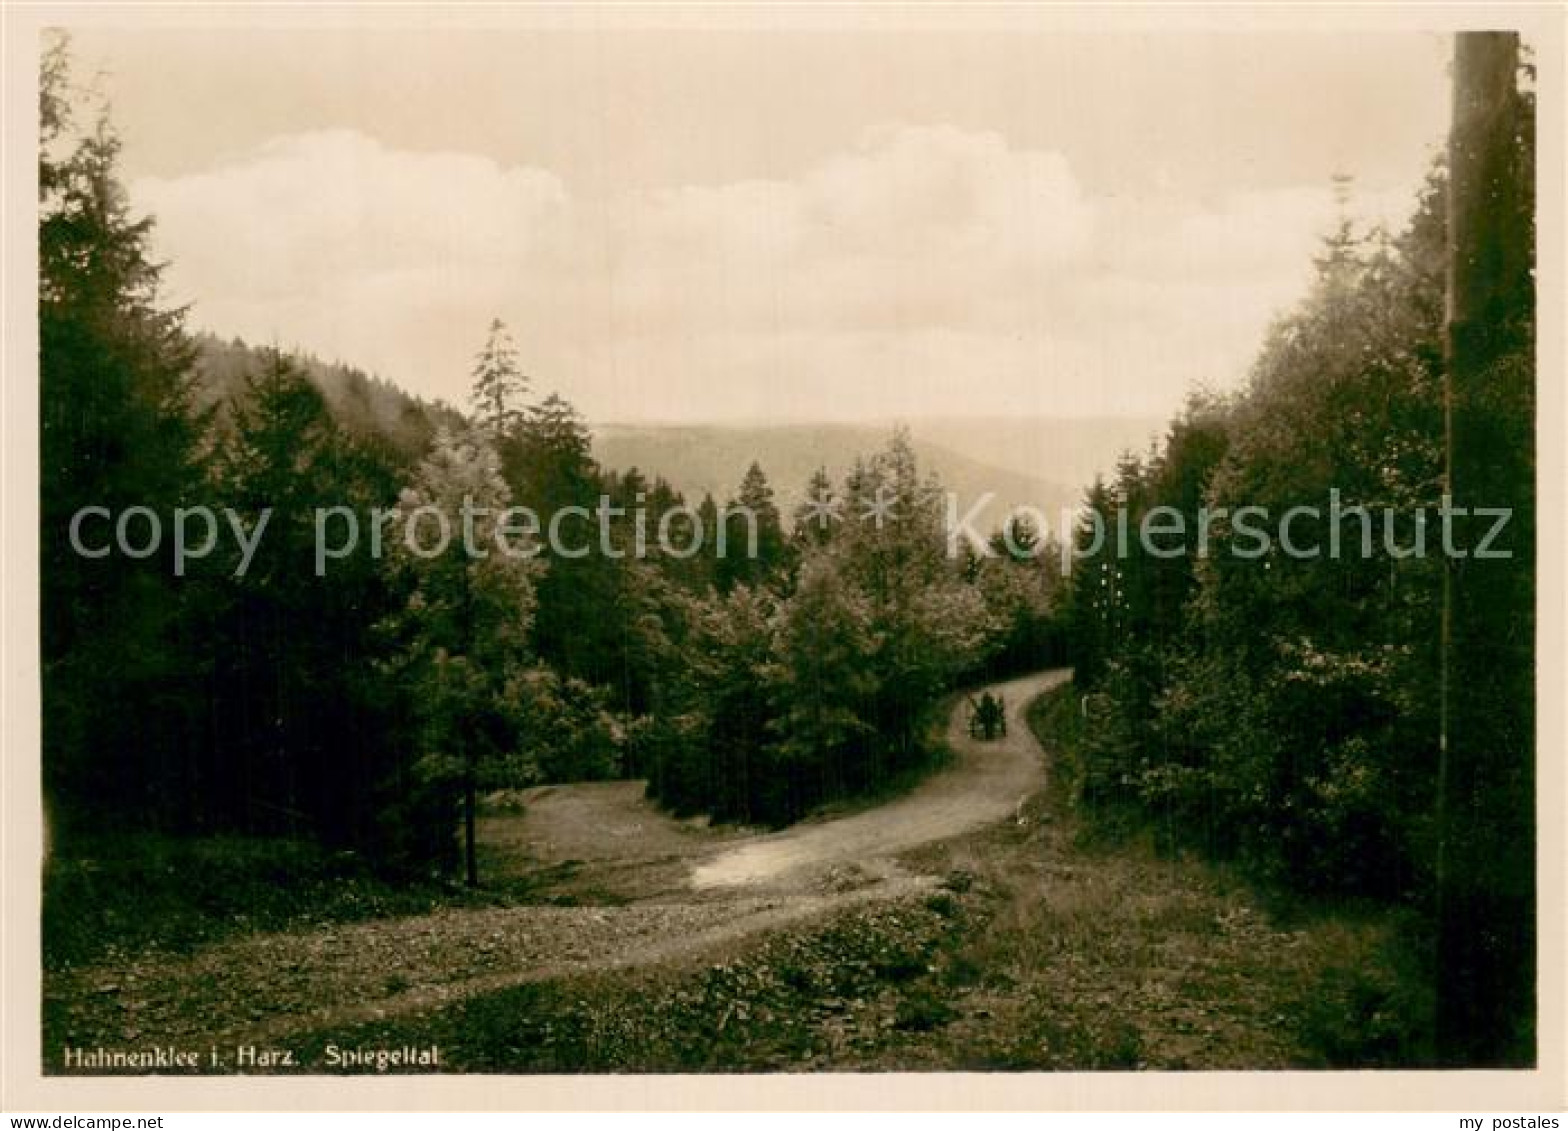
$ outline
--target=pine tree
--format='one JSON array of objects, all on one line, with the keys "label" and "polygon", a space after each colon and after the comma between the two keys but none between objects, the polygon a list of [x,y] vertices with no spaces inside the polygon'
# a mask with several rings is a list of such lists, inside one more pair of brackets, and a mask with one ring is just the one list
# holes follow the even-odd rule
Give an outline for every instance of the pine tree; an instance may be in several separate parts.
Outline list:
[{"label": "pine tree", "polygon": [[824,545],[832,539],[834,523],[842,521],[844,516],[840,512],[841,502],[834,484],[825,467],[819,467],[811,475],[806,486],[804,501],[795,509],[793,516],[792,536],[795,543],[809,545]]},{"label": "pine tree", "polygon": [[498,317],[491,322],[486,342],[475,361],[471,399],[476,421],[492,437],[492,443],[500,443],[510,439],[525,418],[519,403],[528,389],[528,380],[520,370],[516,348],[504,323]]},{"label": "pine tree", "polygon": [[[511,542],[515,553],[506,553],[496,540],[499,513],[511,502],[495,453],[483,432],[460,433],[443,429],[398,504],[404,529],[410,521],[421,522],[413,547],[406,538],[394,543],[400,564],[414,584],[406,607],[390,626],[404,643],[396,664],[418,706],[422,737],[421,777],[429,787],[461,797],[466,882],[477,886],[476,834],[477,795],[487,763],[517,757],[517,722],[509,713],[509,689],[528,660],[527,641],[535,610],[535,585],[541,566],[519,539]],[[445,515],[450,542],[438,553],[440,524],[417,516]],[[464,509],[470,510],[473,552],[466,543]]]},{"label": "pine tree", "polygon": [[716,562],[716,582],[722,591],[740,583],[755,586],[765,583],[784,565],[787,545],[773,491],[759,464],[753,461],[745,474],[737,492],[721,517],[725,523],[726,555]]},{"label": "pine tree", "polygon": [[920,716],[951,681],[979,661],[990,621],[978,591],[964,581],[961,562],[947,559],[941,487],[935,476],[922,477],[911,437],[903,428],[896,431],[884,450],[856,464],[844,486],[845,514],[830,548],[841,557],[845,579],[866,595],[873,611],[873,625],[879,637],[877,727],[892,765],[872,768],[873,778],[920,753]]},{"label": "pine tree", "polygon": [[873,749],[879,738],[874,725],[879,673],[877,660],[880,643],[871,604],[862,591],[847,579],[831,555],[817,550],[803,559],[795,592],[781,609],[777,621],[773,694],[779,782],[773,783],[775,819],[795,819],[819,800],[869,784]]},{"label": "pine tree", "polygon": [[592,440],[587,424],[574,406],[554,392],[539,403],[528,407],[510,442],[498,445],[507,482],[515,498],[539,511],[545,524],[558,508],[569,505],[584,506],[591,510],[599,492],[599,470],[591,454]]},{"label": "pine tree", "polygon": [[1040,543],[1040,534],[1026,514],[1015,514],[1008,517],[1002,530],[996,532],[988,542],[991,553],[1021,561],[1032,560]]},{"label": "pine tree", "polygon": [[396,497],[391,469],[343,432],[332,418],[322,394],[291,357],[265,350],[259,370],[246,375],[230,412],[213,467],[217,497],[252,529],[265,530],[242,576],[235,576],[233,558],[214,562],[204,582],[215,604],[203,636],[214,641],[212,685],[213,749],[207,752],[207,806],[222,819],[252,831],[310,831],[329,843],[365,846],[372,834],[375,793],[389,767],[375,740],[382,722],[374,706],[373,665],[351,662],[374,654],[373,625],[393,607],[383,571],[365,546],[317,575],[315,508],[329,503],[364,515]]},{"label": "pine tree", "polygon": [[[69,544],[70,523],[84,506],[102,507],[117,515],[133,505],[166,514],[202,482],[198,458],[201,425],[190,408],[192,350],[183,327],[183,312],[160,304],[161,267],[148,254],[152,220],[133,216],[118,177],[119,140],[105,114],[87,135],[72,140],[73,104],[65,42],[57,39],[46,53],[41,91],[44,135],[39,157],[39,309],[40,360],[41,596],[45,778],[54,800],[66,806],[92,800],[164,822],[178,819],[188,776],[185,765],[201,722],[201,711],[185,688],[200,672],[200,651],[175,647],[185,604],[164,560],[84,559]],[[119,705],[132,700],[163,704],[145,725],[128,734],[118,719]]]}]

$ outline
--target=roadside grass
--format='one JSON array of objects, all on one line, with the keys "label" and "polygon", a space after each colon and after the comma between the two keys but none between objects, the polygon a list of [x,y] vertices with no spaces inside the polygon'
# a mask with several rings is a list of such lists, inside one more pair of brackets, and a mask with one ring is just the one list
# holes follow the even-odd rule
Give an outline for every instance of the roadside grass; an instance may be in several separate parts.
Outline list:
[{"label": "roadside grass", "polygon": [[[633,861],[534,860],[513,841],[526,807],[524,790],[487,794],[481,816],[481,888],[469,889],[454,878],[384,874],[358,853],[329,851],[304,838],[227,835],[181,837],[145,832],[75,834],[67,851],[48,856],[42,874],[42,957],[45,970],[60,970],[152,951],[181,954],[240,935],[427,913],[445,907],[481,907],[535,904],[612,906],[682,888],[686,864],[666,851]],[[953,763],[955,756],[934,721],[917,759],[874,790],[823,804],[804,818],[805,823],[833,819],[887,804]],[[957,698],[951,695],[932,712],[932,720],[946,718]],[[712,829],[717,837],[744,831],[743,825],[723,825]]]},{"label": "roadside grass", "polygon": [[[616,905],[629,901],[626,893],[605,880],[605,869],[580,860],[535,861],[514,840],[524,809],[522,793],[503,791],[484,797],[480,817],[480,888],[470,889],[453,876],[385,872],[360,853],[331,851],[308,839],[233,835],[175,836],[139,831],[73,835],[68,850],[48,855],[42,873],[42,958],[46,971],[88,965],[153,951],[179,955],[242,935],[430,913],[443,908],[533,905]],[[684,874],[678,860],[667,871]]]},{"label": "roadside grass", "polygon": [[[291,1037],[303,1071],[325,1071],[325,1048],[441,1046],[441,1070],[508,1073],[1371,1068],[1427,1064],[1431,999],[1413,924],[1387,908],[1313,905],[1259,887],[1233,867],[1156,849],[1152,835],[1121,825],[1107,828],[1076,809],[1081,723],[1073,690],[1064,686],[1031,704],[1028,720],[1048,752],[1048,783],[1006,822],[901,856],[905,869],[943,878],[934,891],[852,909],[661,966],[591,972],[488,994],[419,1014]],[[228,934],[424,912],[442,906],[537,900],[523,887],[473,892],[440,883],[394,886],[372,875],[362,861],[276,841],[115,838],[86,859],[51,861],[45,904],[46,958],[57,966],[114,956],[116,948],[192,949]],[[557,897],[592,902],[594,885],[568,861],[548,878]],[[406,988],[393,968],[386,992]]]},{"label": "roadside grass", "polygon": [[702,961],[655,968],[592,973],[546,983],[527,984],[418,1017],[312,1034],[293,1042],[305,1063],[322,1064],[328,1042],[341,1047],[440,1046],[444,1068],[469,1072],[518,1073],[825,1071],[867,1066],[865,1059],[926,1035],[948,1018],[950,1008],[932,977],[933,960],[956,923],[916,898],[849,911],[812,927],[749,940]]},{"label": "roadside grass", "polygon": [[[1024,980],[1049,987],[1064,982],[1050,1006],[1060,1019],[1077,1003],[1121,999],[1127,1020],[1150,1059],[1167,1066],[1258,1067],[1233,1061],[1236,1052],[1252,1046],[1262,1058],[1301,1067],[1417,1067],[1430,1063],[1433,998],[1419,918],[1405,910],[1382,905],[1309,899],[1259,884],[1236,867],[1156,847],[1153,832],[1080,812],[1083,720],[1070,685],[1041,696],[1028,710],[1029,723],[1048,755],[1052,776],[1038,813],[1040,850],[1023,854],[1039,868],[1016,879],[1007,922],[975,942],[999,952],[975,960],[1022,964]],[[1008,945],[1022,937],[1046,941],[1032,948]],[[1251,1032],[1234,1050],[1223,1047]]]},{"label": "roadside grass", "polygon": [[[943,961],[953,977],[972,984],[965,1011],[991,1021],[984,1034],[960,1028],[945,1049],[933,1049],[932,1068],[965,1049],[972,1067],[1106,1069],[1278,1069],[1399,1063],[1403,1051],[1383,1040],[1375,1051],[1361,1038],[1362,1024],[1392,1000],[1366,991],[1390,980],[1385,924],[1329,919],[1283,927],[1271,921],[1243,883],[1200,861],[1159,859],[1143,842],[1096,850],[1074,849],[1065,831],[1045,826],[1014,830],[1013,852],[1000,838],[956,846],[946,864],[973,874],[996,894],[988,919],[966,930]],[[1361,1017],[1346,1006],[1364,1002]]]},{"label": "roadside grass", "polygon": [[75,840],[70,855],[53,854],[45,862],[42,879],[42,952],[44,968],[54,970],[155,950],[179,955],[239,934],[425,913],[442,906],[490,906],[520,901],[526,893],[504,886],[474,891],[432,878],[390,878],[379,875],[363,858],[351,853],[332,853],[304,840],[231,836],[180,838],[144,833],[120,833]]},{"label": "roadside grass", "polygon": [[1259,885],[1237,868],[1187,854],[1160,851],[1150,831],[1119,823],[1102,824],[1079,810],[1084,722],[1070,684],[1042,695],[1027,710],[1028,721],[1047,753],[1048,783],[1008,825],[923,850],[909,861],[923,870],[966,876],[994,898],[967,911],[975,921],[954,936],[938,962],[948,978],[965,990],[958,1012],[985,1025],[957,1023],[928,1049],[924,1067],[1225,1069],[1418,1067],[1430,1063],[1432,999],[1417,920],[1396,908],[1305,900]]},{"label": "roadside grass", "polygon": [[318,1059],[326,1044],[438,1044],[447,1069],[490,1072],[1185,1070],[1412,1067],[1423,1063],[1425,1019],[1430,1008],[1404,921],[1388,910],[1295,906],[1288,918],[1270,911],[1284,901],[1225,865],[1158,852],[1148,834],[1105,835],[1074,810],[1073,692],[1067,687],[1048,694],[1030,713],[1049,750],[1053,778],[1011,821],[903,856],[905,867],[944,878],[930,894],[838,913],[818,923],[732,944],[723,952],[654,968],[587,974],[489,995],[425,1015],[306,1038],[305,1059]]},{"label": "roadside grass", "polygon": [[1365,1047],[1320,1048],[1323,1022],[1336,1034],[1348,1017],[1339,981],[1360,964],[1377,962],[1378,929],[1342,924],[1287,932],[1273,927],[1224,881],[1196,884],[1187,864],[1163,868],[1158,861],[1084,858],[1018,872],[1020,850],[1033,852],[1052,834],[1014,825],[958,842],[924,862],[954,865],[940,889],[921,897],[847,911],[813,925],[735,944],[722,953],[658,968],[592,973],[491,994],[421,1016],[313,1034],[294,1042],[306,1064],[321,1064],[325,1047],[438,1045],[445,1070],[494,1073],[1278,1069],[1327,1067],[1344,1059],[1365,1068],[1388,1061],[1358,1060]]}]

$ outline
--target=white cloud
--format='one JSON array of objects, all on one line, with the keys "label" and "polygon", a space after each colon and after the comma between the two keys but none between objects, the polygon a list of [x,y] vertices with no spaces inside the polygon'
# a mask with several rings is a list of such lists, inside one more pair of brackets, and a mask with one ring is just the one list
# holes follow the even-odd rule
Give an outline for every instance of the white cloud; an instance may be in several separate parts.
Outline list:
[{"label": "white cloud", "polygon": [[136,202],[156,214],[173,297],[195,300],[197,322],[221,333],[299,345],[373,369],[419,392],[461,401],[484,324],[496,314],[513,324],[527,364],[544,388],[559,388],[595,418],[846,417],[956,413],[1167,411],[1195,379],[1219,384],[1238,378],[1270,319],[1304,287],[1317,238],[1334,216],[1326,185],[1190,201],[1171,195],[1120,200],[1087,196],[1061,154],[1013,147],[1001,134],[942,127],[889,127],[790,179],[744,181],[583,200],[549,170],[503,166],[483,156],[395,151],[358,132],[336,131],[287,136],[201,175],[133,184]]},{"label": "white cloud", "polygon": [[569,206],[565,186],[548,171],[501,168],[488,159],[464,154],[390,152],[362,134],[332,130],[281,138],[232,164],[207,173],[173,180],[142,180],[136,194],[158,215],[163,238],[180,246],[182,265],[213,284],[292,291],[302,282],[326,284],[340,274],[452,265],[499,267],[548,249]]}]

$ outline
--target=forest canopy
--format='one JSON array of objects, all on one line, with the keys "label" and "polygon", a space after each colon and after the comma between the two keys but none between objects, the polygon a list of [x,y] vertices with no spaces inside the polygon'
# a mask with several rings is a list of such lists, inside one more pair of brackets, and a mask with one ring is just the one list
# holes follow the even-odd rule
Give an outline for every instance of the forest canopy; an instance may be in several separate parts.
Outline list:
[{"label": "forest canopy", "polygon": [[[587,420],[527,365],[528,343],[489,311],[476,311],[468,408],[423,402],[348,365],[195,332],[163,294],[150,217],[135,213],[122,182],[115,126],[74,88],[63,39],[44,56],[38,217],[41,410],[43,765],[52,853],[86,852],[104,834],[267,838],[356,855],[387,876],[456,876],[480,886],[475,827],[487,794],[555,782],[637,779],[673,815],[781,827],[839,799],[879,794],[941,763],[937,722],[951,694],[990,677],[1071,665],[1087,740],[1073,799],[1101,828],[1150,834],[1163,852],[1199,851],[1281,891],[1392,906],[1437,938],[1433,961],[1461,1005],[1438,1004],[1444,1056],[1518,1063],[1532,1059],[1534,918],[1535,468],[1534,102],[1529,67],[1491,60],[1513,78],[1482,138],[1435,165],[1410,221],[1397,233],[1358,225],[1350,209],[1323,241],[1307,297],[1277,320],[1240,390],[1193,396],[1159,441],[1087,488],[1078,527],[1054,537],[1023,516],[956,554],[944,493],[903,428],[837,478],[822,468],[786,496],[755,461],[725,497],[686,498],[652,468],[600,466]],[[81,552],[85,514],[103,531],[199,509],[223,515],[238,538],[197,555]],[[1454,501],[1508,512],[1505,560],[1398,551]],[[1363,552],[1297,555],[1276,544],[1245,554],[1241,511],[1319,507],[1332,498],[1329,536]],[[469,513],[486,548],[515,536],[524,553],[424,552],[414,531],[421,515]],[[323,554],[322,510],[396,520],[384,552]],[[1213,537],[1210,553],[1162,552],[1148,540],[1103,537],[1167,514]],[[1393,516],[1383,542],[1340,521],[1355,511]],[[552,520],[572,514],[584,552],[562,547]],[[546,521],[514,532],[504,517],[521,504]]]}]

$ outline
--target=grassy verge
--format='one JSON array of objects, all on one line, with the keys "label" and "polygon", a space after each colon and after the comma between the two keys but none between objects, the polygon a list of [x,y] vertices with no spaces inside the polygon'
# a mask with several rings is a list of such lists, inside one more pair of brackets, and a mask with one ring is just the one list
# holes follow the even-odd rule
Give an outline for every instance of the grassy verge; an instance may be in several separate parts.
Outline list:
[{"label": "grassy verge", "polygon": [[[442,1071],[525,1072],[1246,1069],[1416,1067],[1426,1062],[1425,1024],[1431,1004],[1406,924],[1384,908],[1312,907],[1260,889],[1232,868],[1156,851],[1146,835],[1105,830],[1076,808],[1081,724],[1073,691],[1063,687],[1030,706],[1029,718],[1048,753],[1049,785],[1008,821],[904,856],[905,870],[943,878],[936,891],[854,909],[662,966],[586,973],[483,995],[420,1014],[291,1037],[302,1071],[328,1071],[326,1048],[438,1046]],[[196,944],[221,932],[417,912],[442,903],[511,898],[438,887],[389,889],[346,862],[271,844],[169,845],[57,873],[50,934],[57,959],[101,946],[94,932],[107,926],[113,939],[153,937],[166,948]]]},{"label": "grassy verge", "polygon": [[517,897],[506,889],[475,892],[433,880],[392,881],[376,874],[360,856],[330,853],[307,841],[236,837],[176,838],[146,834],[122,834],[78,845],[72,855],[50,857],[43,874],[42,935],[44,965],[48,970],[87,964],[154,949],[178,954],[238,934],[422,913],[444,905],[489,905]]},{"label": "grassy verge", "polygon": [[1062,688],[1030,712],[1051,755],[1051,785],[1002,825],[908,854],[906,868],[946,877],[932,894],[840,913],[814,925],[740,943],[681,965],[578,976],[489,995],[414,1018],[306,1037],[301,1059],[320,1065],[325,1045],[437,1044],[447,1070],[501,1072],[1260,1069],[1407,1066],[1422,1063],[1419,1035],[1428,1006],[1395,916],[1365,911],[1299,909],[1287,919],[1271,913],[1268,895],[1231,870],[1198,859],[1163,856],[1144,837],[1100,835],[1073,809],[1077,730],[1073,692]]},{"label": "grassy verge", "polygon": [[935,896],[860,908],[809,928],[751,940],[693,962],[669,967],[597,973],[510,989],[419,1017],[309,1035],[294,1043],[305,1066],[326,1064],[325,1047],[438,1046],[447,1070],[495,1073],[810,1071],[879,1068],[954,1016],[933,985],[946,938],[963,924],[956,905]]},{"label": "grassy verge", "polygon": [[1050,768],[1047,791],[1047,800],[1052,814],[1059,820],[1075,818],[1084,777],[1083,748],[1085,723],[1073,685],[1069,683],[1040,695],[1027,706],[1025,715],[1031,731],[1047,753]]},{"label": "grassy verge", "polygon": [[[1256,969],[1245,954],[1237,954],[1235,975],[1247,971],[1246,992],[1270,995],[1279,1002],[1281,1024],[1288,1025],[1302,1065],[1332,1067],[1420,1067],[1431,1060],[1432,991],[1419,921],[1408,911],[1380,904],[1318,901],[1258,884],[1231,867],[1189,855],[1156,851],[1152,835],[1120,820],[1103,822],[1077,808],[1083,776],[1084,722],[1071,686],[1044,695],[1029,707],[1028,722],[1051,759],[1050,814],[1059,827],[1057,850],[1067,859],[1092,859],[1109,880],[1119,877],[1155,905],[1170,908],[1208,892],[1227,906],[1214,909],[1218,915],[1256,920],[1264,943],[1286,942],[1277,964]],[[1102,899],[1101,908],[1114,917],[1118,909]],[[1162,898],[1156,885],[1168,886]]]}]

